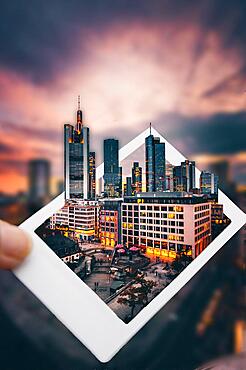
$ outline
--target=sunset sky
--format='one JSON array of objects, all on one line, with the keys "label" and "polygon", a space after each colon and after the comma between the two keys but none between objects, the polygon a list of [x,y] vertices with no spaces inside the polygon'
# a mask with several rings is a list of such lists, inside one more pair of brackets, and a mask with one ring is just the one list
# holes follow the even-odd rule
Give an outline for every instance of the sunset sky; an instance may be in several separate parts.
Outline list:
[{"label": "sunset sky", "polygon": [[197,159],[201,164],[224,157],[228,158],[233,165],[235,180],[246,183],[245,167],[246,159],[246,1],[207,0],[201,1],[96,0],[23,1],[17,0],[9,1],[3,0],[0,7],[0,191],[11,193],[26,189],[27,161],[32,158],[49,158],[52,162],[53,178],[62,178],[63,155],[62,130],[64,123],[74,122],[77,94],[81,95],[85,122],[91,128],[91,148],[97,151],[97,165],[102,161],[102,140],[106,137],[118,137],[122,145],[145,129],[151,120],[154,127],[186,156]]}]

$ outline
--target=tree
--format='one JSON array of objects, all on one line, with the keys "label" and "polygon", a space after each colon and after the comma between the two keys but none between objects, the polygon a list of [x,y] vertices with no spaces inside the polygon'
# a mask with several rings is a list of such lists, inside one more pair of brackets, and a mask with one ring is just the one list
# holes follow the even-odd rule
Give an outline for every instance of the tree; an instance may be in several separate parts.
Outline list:
[{"label": "tree", "polygon": [[134,315],[134,311],[137,304],[141,304],[142,300],[142,295],[139,290],[139,287],[133,286],[130,287],[120,294],[120,296],[117,301],[118,303],[126,305],[130,307],[131,311],[130,318],[132,319]]},{"label": "tree", "polygon": [[157,282],[156,281],[144,279],[143,277],[139,277],[137,280],[138,283],[140,284],[139,291],[142,295],[143,299],[142,303],[144,307],[145,306],[149,303],[148,300],[148,296],[152,291],[155,286],[157,286]]}]

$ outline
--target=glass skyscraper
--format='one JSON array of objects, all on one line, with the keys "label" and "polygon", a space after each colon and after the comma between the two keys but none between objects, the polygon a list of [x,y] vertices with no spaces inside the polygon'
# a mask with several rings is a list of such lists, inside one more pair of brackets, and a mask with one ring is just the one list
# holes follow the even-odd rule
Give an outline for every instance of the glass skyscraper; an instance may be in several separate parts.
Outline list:
[{"label": "glass skyscraper", "polygon": [[146,159],[145,157],[146,167],[146,192],[161,192],[166,190],[165,164],[165,143],[161,143],[159,138],[154,138],[154,136],[150,134],[145,140],[145,151]]},{"label": "glass skyscraper", "polygon": [[165,143],[160,143],[160,139],[158,138],[154,140],[155,154],[155,191],[158,192],[162,192],[166,190],[166,178],[165,173],[166,169],[165,162]]},{"label": "glass skyscraper", "polygon": [[218,176],[214,175],[214,174],[207,171],[202,171],[200,177],[200,189],[202,194],[203,194],[213,195],[211,194],[217,195],[218,193]]},{"label": "glass skyscraper", "polygon": [[122,195],[122,169],[119,165],[119,141],[115,139],[105,139],[104,142],[104,193],[106,197],[118,197]]},{"label": "glass skyscraper", "polygon": [[96,157],[95,156],[95,152],[90,152],[89,155],[89,198],[93,200],[95,200],[96,194],[96,170],[95,161]]},{"label": "glass skyscraper", "polygon": [[135,162],[133,163],[132,174],[132,191],[134,195],[137,193],[142,192],[142,169],[139,165],[139,162]]},{"label": "glass skyscraper", "polygon": [[173,174],[174,188],[175,191],[182,191],[189,192],[195,189],[196,188],[195,171],[195,162],[193,161],[185,160],[183,163],[182,161],[180,166],[175,166],[173,170]]},{"label": "glass skyscraper", "polygon": [[85,199],[89,199],[89,132],[89,128],[84,126],[82,120],[82,112],[79,105],[77,113],[77,122],[75,128],[69,124],[64,125],[64,167],[65,195],[65,199],[71,199],[76,198]]}]

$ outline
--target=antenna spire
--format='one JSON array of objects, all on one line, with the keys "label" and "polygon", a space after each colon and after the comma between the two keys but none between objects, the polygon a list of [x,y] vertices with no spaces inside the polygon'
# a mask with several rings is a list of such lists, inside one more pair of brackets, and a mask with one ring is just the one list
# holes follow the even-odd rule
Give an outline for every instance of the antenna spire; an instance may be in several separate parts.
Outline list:
[{"label": "antenna spire", "polygon": [[151,121],[149,125],[150,131],[150,136],[151,134],[152,122],[151,124]]},{"label": "antenna spire", "polygon": [[80,95],[78,95],[78,110],[80,110]]}]

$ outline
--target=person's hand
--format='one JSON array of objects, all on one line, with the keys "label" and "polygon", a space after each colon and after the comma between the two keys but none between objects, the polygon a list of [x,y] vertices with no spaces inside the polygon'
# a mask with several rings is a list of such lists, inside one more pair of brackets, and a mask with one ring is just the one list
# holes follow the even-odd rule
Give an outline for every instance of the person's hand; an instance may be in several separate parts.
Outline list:
[{"label": "person's hand", "polygon": [[12,269],[18,265],[29,253],[31,248],[31,241],[27,234],[23,231],[17,227],[0,220],[0,269]]}]

